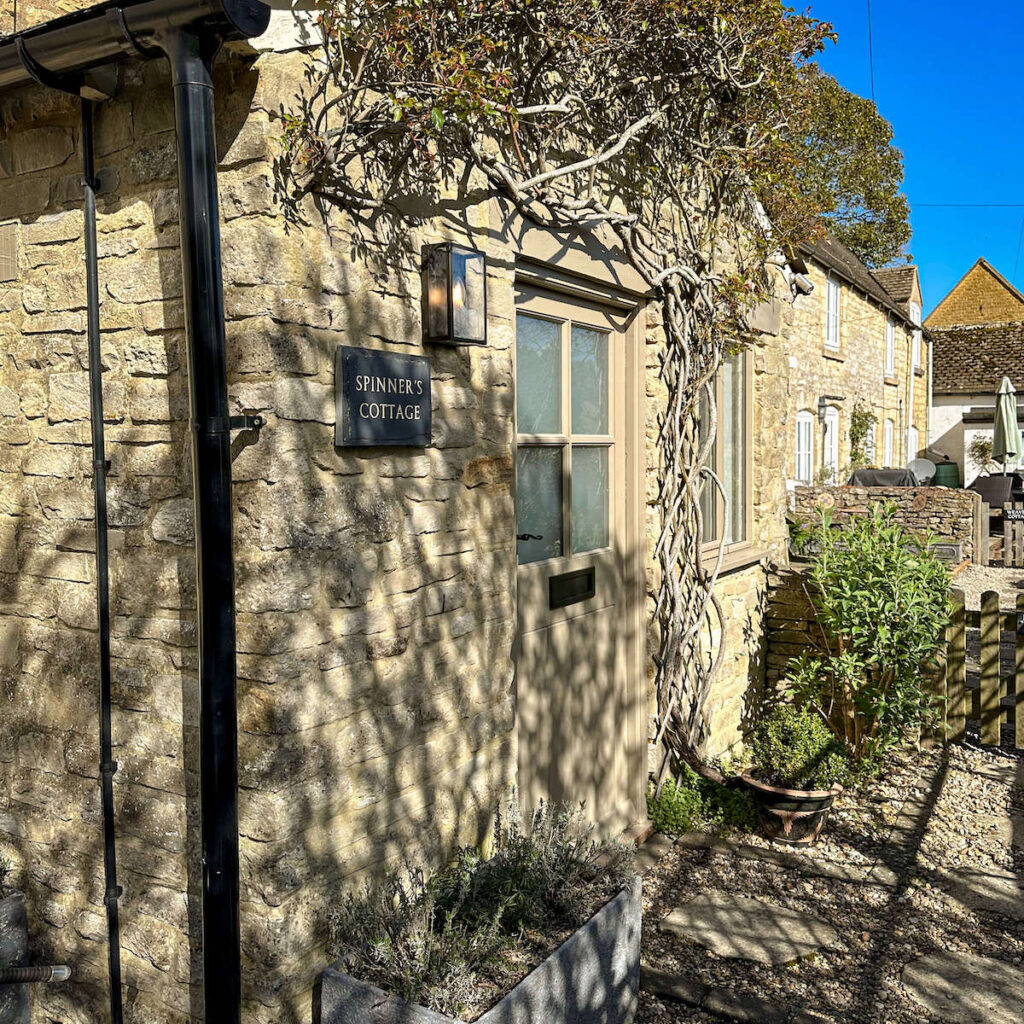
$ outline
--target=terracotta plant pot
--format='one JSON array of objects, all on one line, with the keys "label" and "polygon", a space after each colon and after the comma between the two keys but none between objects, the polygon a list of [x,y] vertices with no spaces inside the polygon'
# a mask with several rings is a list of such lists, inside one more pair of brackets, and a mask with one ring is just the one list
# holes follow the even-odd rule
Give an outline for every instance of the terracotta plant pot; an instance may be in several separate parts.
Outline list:
[{"label": "terracotta plant pot", "polygon": [[842,785],[834,784],[829,790],[798,790],[772,786],[755,779],[757,768],[753,767],[742,772],[742,777],[755,802],[759,820],[768,838],[774,841],[791,844],[810,844],[817,840],[827,819],[834,800],[844,791]]}]

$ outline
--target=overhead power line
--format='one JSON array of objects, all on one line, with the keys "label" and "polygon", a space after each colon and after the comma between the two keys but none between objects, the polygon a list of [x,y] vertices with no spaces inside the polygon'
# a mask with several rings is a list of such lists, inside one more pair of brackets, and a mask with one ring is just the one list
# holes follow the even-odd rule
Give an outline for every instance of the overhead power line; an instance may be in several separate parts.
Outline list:
[{"label": "overhead power line", "polygon": [[871,2],[867,0],[867,20],[868,42],[869,67],[872,102],[875,102],[875,88],[873,58],[872,27]]}]

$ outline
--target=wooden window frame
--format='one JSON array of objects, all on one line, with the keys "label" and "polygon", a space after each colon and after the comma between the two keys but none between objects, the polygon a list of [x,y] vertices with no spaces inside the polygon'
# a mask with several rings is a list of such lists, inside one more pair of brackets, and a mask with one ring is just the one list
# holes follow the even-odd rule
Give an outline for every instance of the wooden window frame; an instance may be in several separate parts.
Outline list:
[{"label": "wooden window frame", "polygon": [[883,433],[883,468],[893,468],[893,461],[895,441],[895,422],[890,418],[886,418],[884,422]]},{"label": "wooden window frame", "polygon": [[[816,415],[808,410],[799,410],[796,416],[795,427],[796,433],[794,455],[794,480],[800,485],[809,486],[813,485],[814,479],[815,429]],[[800,438],[801,428],[805,425],[809,427],[807,434],[809,441],[809,448],[807,452],[807,464],[809,472],[805,477],[800,474]]]},{"label": "wooden window frame", "polygon": [[[746,455],[744,467],[744,539],[725,545],[723,551],[722,572],[756,563],[764,554],[755,544],[753,537],[753,391],[754,387],[753,352],[747,348],[743,352],[744,360],[744,448]],[[702,557],[705,563],[713,563],[717,558],[725,527],[725,502],[711,481],[707,485],[713,492],[715,519],[715,539],[705,542],[702,548]],[[724,449],[720,441],[724,435],[723,402],[724,393],[721,371],[715,377],[716,434],[714,471],[721,481],[724,476]]]},{"label": "wooden window frame", "polygon": [[[826,353],[834,355],[841,352],[841,324],[842,302],[842,283],[830,273],[826,277],[826,295],[825,328],[823,347]],[[831,333],[831,326],[834,320],[835,326],[835,344],[830,343]],[[833,295],[835,296],[835,312],[833,317],[831,312]]]},{"label": "wooden window frame", "polygon": [[884,375],[886,380],[895,380],[895,324],[891,316],[886,315],[885,324],[884,347]]}]

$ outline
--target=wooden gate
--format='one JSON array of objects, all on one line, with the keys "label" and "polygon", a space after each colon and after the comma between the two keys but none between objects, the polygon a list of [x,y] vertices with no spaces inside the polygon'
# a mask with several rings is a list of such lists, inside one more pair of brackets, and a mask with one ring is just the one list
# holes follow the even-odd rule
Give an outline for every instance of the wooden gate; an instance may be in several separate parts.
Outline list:
[{"label": "wooden gate", "polygon": [[944,697],[940,734],[953,741],[964,740],[968,719],[978,721],[981,743],[991,745],[1013,745],[1024,750],[1024,594],[1017,595],[1015,611],[1001,611],[999,594],[991,590],[983,593],[979,610],[966,610],[963,591],[953,590],[952,613],[946,636],[945,651],[940,653],[936,682],[940,696]]},{"label": "wooden gate", "polygon": [[[1003,530],[1001,542],[999,537],[989,534],[987,545],[990,555],[989,564],[1006,567],[1024,568],[1024,502],[1007,503],[1001,510],[997,510],[997,523],[1001,517]],[[992,514],[989,506],[982,504],[982,519],[987,525]]]}]

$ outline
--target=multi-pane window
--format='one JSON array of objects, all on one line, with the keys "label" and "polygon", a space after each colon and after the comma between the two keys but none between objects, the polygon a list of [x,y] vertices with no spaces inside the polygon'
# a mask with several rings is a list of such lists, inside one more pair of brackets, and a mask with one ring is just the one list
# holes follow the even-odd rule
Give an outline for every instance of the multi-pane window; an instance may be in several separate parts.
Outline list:
[{"label": "multi-pane window", "polygon": [[826,320],[825,347],[832,351],[838,351],[840,347],[840,317],[841,289],[840,282],[830,276],[827,281]]},{"label": "multi-pane window", "polygon": [[815,416],[806,410],[797,413],[796,422],[796,435],[795,478],[798,482],[809,485],[813,483],[814,427]]},{"label": "multi-pane window", "polygon": [[887,317],[885,325],[885,376],[890,378],[895,376],[895,332],[894,323],[891,317]]},{"label": "multi-pane window", "polygon": [[610,541],[611,450],[613,442],[610,419],[610,332],[579,323],[519,312],[516,319],[517,487],[517,532],[520,565],[609,547]]},{"label": "multi-pane window", "polygon": [[890,419],[886,419],[884,424],[883,457],[884,467],[890,469],[893,465],[894,427],[894,422]]},{"label": "multi-pane window", "polygon": [[922,365],[921,357],[922,351],[921,308],[919,304],[915,303],[911,303],[909,309],[911,322],[914,325],[912,347],[912,364],[914,369],[920,369]]},{"label": "multi-pane window", "polygon": [[[726,545],[738,544],[749,540],[749,507],[748,478],[751,449],[750,401],[747,351],[740,351],[724,361],[715,382],[716,422],[716,436],[705,465],[715,473],[721,483],[725,499],[724,503],[718,488],[710,477],[705,480],[701,500],[705,541],[718,541],[721,537]],[[710,408],[706,396],[700,406],[701,441],[705,439],[710,422]]]},{"label": "multi-pane window", "polygon": [[865,455],[869,464],[874,464],[876,460],[876,429],[874,421],[869,424],[865,437],[864,448]]}]

